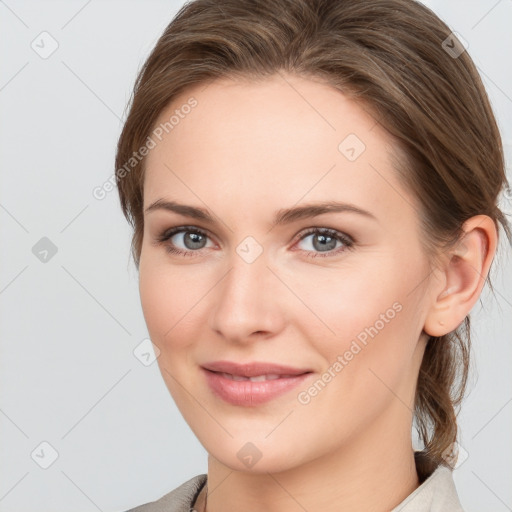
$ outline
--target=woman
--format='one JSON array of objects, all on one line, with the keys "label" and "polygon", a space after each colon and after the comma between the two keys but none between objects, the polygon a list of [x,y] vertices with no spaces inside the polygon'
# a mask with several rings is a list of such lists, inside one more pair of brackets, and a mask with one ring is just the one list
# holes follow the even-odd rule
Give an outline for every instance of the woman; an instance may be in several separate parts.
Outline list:
[{"label": "woman", "polygon": [[[500,223],[510,242],[511,230],[496,201],[506,181],[500,135],[482,82],[463,45],[440,19],[422,4],[407,0],[231,0],[220,2],[196,0],[184,6],[163,33],[140,72],[116,156],[116,173],[123,212],[134,228],[132,251],[139,273],[141,304],[162,375],[176,404],[208,454],[208,474],[196,476],[157,501],[138,507],[134,511],[257,511],[462,511],[451,473],[458,452],[456,413],[464,392],[469,362],[469,313],[481,294],[496,251]],[[417,431],[423,450],[413,450],[412,431]]]}]

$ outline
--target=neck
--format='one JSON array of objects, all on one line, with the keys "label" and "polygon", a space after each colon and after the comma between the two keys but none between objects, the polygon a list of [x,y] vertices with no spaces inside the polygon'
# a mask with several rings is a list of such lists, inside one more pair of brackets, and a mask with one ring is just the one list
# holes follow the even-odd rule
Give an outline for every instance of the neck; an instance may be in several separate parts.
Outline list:
[{"label": "neck", "polygon": [[208,462],[208,491],[207,512],[235,511],[243,508],[245,512],[254,512],[264,510],[271,512],[313,512],[317,511],[328,512],[342,510],[346,512],[379,512],[388,511],[395,507],[417,488],[419,484],[411,442],[411,424],[403,421],[404,428],[398,428],[395,420],[387,429],[382,422],[375,422],[369,430],[348,441],[338,450],[324,455],[299,466],[283,471],[258,473],[233,470],[210,455]]}]

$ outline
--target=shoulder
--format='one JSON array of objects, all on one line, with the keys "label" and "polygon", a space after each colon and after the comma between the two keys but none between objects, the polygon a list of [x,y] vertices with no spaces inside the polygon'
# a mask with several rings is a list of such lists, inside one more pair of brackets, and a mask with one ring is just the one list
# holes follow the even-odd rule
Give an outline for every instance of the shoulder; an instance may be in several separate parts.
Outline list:
[{"label": "shoulder", "polygon": [[207,478],[207,474],[203,474],[195,476],[159,499],[136,507],[125,512],[189,512],[194,502],[197,495],[205,483]]},{"label": "shoulder", "polygon": [[435,470],[422,484],[401,503],[390,512],[464,512],[459,500],[452,474],[452,470],[444,466],[439,466]]}]

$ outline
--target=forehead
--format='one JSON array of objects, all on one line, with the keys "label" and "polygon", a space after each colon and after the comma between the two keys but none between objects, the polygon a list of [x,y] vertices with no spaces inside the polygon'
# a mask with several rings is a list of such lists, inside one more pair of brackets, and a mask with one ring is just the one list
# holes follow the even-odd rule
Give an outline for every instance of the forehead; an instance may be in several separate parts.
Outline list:
[{"label": "forehead", "polygon": [[[398,182],[390,161],[391,139],[369,112],[335,89],[324,83],[290,75],[278,75],[257,82],[222,79],[190,88],[180,95],[161,113],[155,126],[163,126],[174,116],[173,129],[168,129],[147,156],[144,198],[145,205],[161,197],[186,199],[197,205],[199,197],[227,197],[235,208],[266,202],[281,206],[303,202],[331,199],[357,203],[364,208],[376,210],[410,206],[413,200]],[[194,108],[185,107],[194,103]]]}]

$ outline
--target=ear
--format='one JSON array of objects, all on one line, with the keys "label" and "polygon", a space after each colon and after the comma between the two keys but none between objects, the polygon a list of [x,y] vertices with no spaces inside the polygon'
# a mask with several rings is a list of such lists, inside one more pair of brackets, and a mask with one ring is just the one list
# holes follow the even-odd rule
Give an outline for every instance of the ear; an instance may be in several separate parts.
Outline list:
[{"label": "ear", "polygon": [[498,236],[494,222],[488,215],[477,215],[467,220],[462,227],[464,233],[456,247],[449,250],[441,271],[440,284],[434,290],[433,300],[425,320],[424,331],[431,336],[437,337],[442,336],[456,329],[470,312],[480,295],[496,250]]}]

